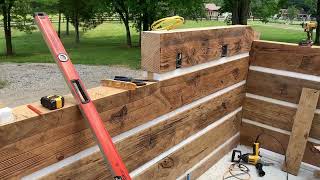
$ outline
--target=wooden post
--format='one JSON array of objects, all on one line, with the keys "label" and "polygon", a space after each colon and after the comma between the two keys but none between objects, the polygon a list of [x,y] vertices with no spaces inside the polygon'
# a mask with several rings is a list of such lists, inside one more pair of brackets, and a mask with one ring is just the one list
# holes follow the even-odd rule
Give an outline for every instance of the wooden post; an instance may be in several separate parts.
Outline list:
[{"label": "wooden post", "polygon": [[288,145],[286,153],[286,161],[283,165],[283,170],[294,175],[298,175],[300,167],[305,150],[307,141],[311,127],[319,96],[319,91],[313,89],[303,88],[298,107],[298,109],[295,116],[291,134]]}]

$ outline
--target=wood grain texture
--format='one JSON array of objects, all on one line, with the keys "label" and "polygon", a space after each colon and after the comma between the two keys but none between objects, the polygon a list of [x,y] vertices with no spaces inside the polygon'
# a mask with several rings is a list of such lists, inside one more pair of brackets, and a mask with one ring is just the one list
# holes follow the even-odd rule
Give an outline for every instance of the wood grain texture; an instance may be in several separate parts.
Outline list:
[{"label": "wood grain texture", "polygon": [[[289,131],[293,130],[292,129],[294,119],[297,109],[295,108],[279,105],[272,103],[268,102],[247,97],[246,97],[244,102],[243,111],[243,118],[268,125],[274,127]],[[315,114],[312,124],[309,136],[316,139],[320,140],[320,116],[319,114]]]},{"label": "wood grain texture", "polygon": [[[13,114],[15,118],[13,122],[6,124],[0,125],[0,148],[1,148],[9,144],[20,140],[27,137],[48,131],[48,130],[75,122],[80,123],[82,122],[82,117],[80,112],[72,96],[68,94],[65,98],[65,106],[61,109],[53,111],[43,108],[39,102],[31,104],[43,112],[43,116],[41,117],[36,114],[25,106],[25,105],[17,107],[13,109]],[[123,106],[125,104],[139,100],[145,97],[149,96],[159,89],[159,84],[155,83],[151,83],[147,86],[140,87],[135,91],[130,91],[113,88],[104,87],[100,87],[94,88],[89,90],[89,93],[99,113],[110,110],[114,108]]]},{"label": "wood grain texture", "polygon": [[176,69],[176,60],[179,53],[182,57],[182,61],[181,67],[186,67],[218,59],[221,57],[222,50],[222,46],[227,45],[228,47],[227,56],[230,56],[250,51],[251,45],[254,38],[254,32],[250,26],[230,26],[226,27],[204,28],[167,31],[158,31],[142,32],[142,47],[141,52],[142,60],[141,65],[144,70],[155,73],[161,73],[171,71]]},{"label": "wood grain texture", "polygon": [[[208,170],[233,149],[236,148],[239,143],[240,139],[240,136],[237,137],[237,138],[233,140],[228,144],[224,147],[222,148],[218,151],[212,156],[208,159],[202,164],[193,170],[189,173],[189,176],[191,180],[195,180],[198,178]],[[187,178],[186,176],[185,178]]]},{"label": "wood grain texture", "polygon": [[180,104],[187,104],[193,102],[194,100],[204,96],[204,93],[208,95],[223,89],[238,82],[240,82],[246,79],[248,68],[248,58],[243,58],[243,59],[229,63],[213,67],[212,67],[185,75],[166,80],[160,82],[161,92],[166,96],[166,100],[174,107]]},{"label": "wood grain texture", "polygon": [[[287,149],[288,144],[289,140],[289,135],[281,133],[264,128],[243,122],[242,121],[240,128],[240,143],[251,147],[256,138],[259,134],[263,133],[259,139],[260,144],[262,149],[263,148],[284,155]],[[320,161],[320,153],[319,153],[314,149],[314,145],[318,145],[308,141],[306,147],[302,161],[319,167]],[[281,143],[284,149],[283,150],[281,146],[277,141],[277,140]]]},{"label": "wood grain texture", "polygon": [[[248,65],[248,57],[241,60],[195,72],[183,76],[137,88],[135,91],[128,91],[114,88],[100,87],[89,91],[103,120],[104,120],[106,127],[112,136],[122,133],[182,106],[234,84],[243,81],[246,77]],[[91,133],[83,120],[79,111],[75,104],[70,103],[73,97],[63,109],[56,111],[45,112],[44,118],[41,118],[23,106],[16,109],[18,115],[16,121],[13,123],[0,126],[0,140],[1,144],[0,155],[0,178],[17,176],[18,177],[28,174],[61,160],[96,144]],[[39,104],[35,104],[41,108]]]},{"label": "wood grain texture", "polygon": [[[239,132],[239,125],[241,118],[241,112],[238,115],[231,118],[222,124],[211,130],[207,133],[201,136],[197,139],[188,144],[182,148],[171,154],[167,156],[160,161],[144,171],[135,178],[133,178],[137,180],[154,179],[175,179],[181,176],[185,172],[196,164],[229,139]],[[218,155],[214,156],[216,159],[222,155],[224,155],[222,150]],[[191,173],[193,180],[195,176]],[[203,172],[204,168],[202,167],[201,168]],[[229,143],[233,145],[235,143]],[[229,147],[224,149],[230,149]],[[201,171],[199,167],[198,171]],[[238,140],[237,144],[240,142]]]},{"label": "wood grain texture", "polygon": [[302,160],[310,130],[311,128],[312,122],[316,108],[317,103],[319,98],[319,91],[313,89],[303,88],[298,107],[294,120],[288,146],[286,153],[286,162],[283,167],[283,170],[290,173],[294,175],[298,175],[298,174]]},{"label": "wood grain texture", "polygon": [[137,85],[131,82],[118,81],[109,79],[105,79],[107,80],[101,80],[100,82],[101,86],[110,87],[122,89],[127,90],[135,90],[137,87]]},{"label": "wood grain texture", "polygon": [[[200,131],[207,126],[241,106],[244,93],[244,87],[240,87],[226,94],[211,100],[185,112],[179,114],[163,122],[157,124],[151,127],[125,139],[117,143],[116,146],[129,171],[131,171],[137,168],[167,150],[171,147],[179,143],[188,137]],[[44,179],[95,179],[99,178],[106,179],[112,176],[104,169],[106,166],[103,161],[101,154],[98,152],[59,170],[43,178]],[[234,129],[228,129],[228,132],[238,132],[238,128]],[[229,121],[233,123],[234,118]],[[222,128],[226,131],[227,129]],[[239,118],[240,114],[237,117]]]},{"label": "wood grain texture", "polygon": [[[247,84],[247,92],[249,93],[267,97],[280,100],[297,104],[299,103],[299,98],[301,94],[303,88],[309,88],[319,90],[320,88],[320,82],[311,81],[307,80],[299,79],[271,74],[255,71],[250,70],[248,75]],[[318,108],[320,108],[320,102],[318,102]]]},{"label": "wood grain texture", "polygon": [[307,47],[302,47],[295,44],[281,43],[277,42],[265,41],[261,41],[257,40],[252,43],[252,48],[250,52],[250,61],[251,65],[264,67],[295,72],[313,75],[320,75],[320,48],[316,47],[309,48]]}]

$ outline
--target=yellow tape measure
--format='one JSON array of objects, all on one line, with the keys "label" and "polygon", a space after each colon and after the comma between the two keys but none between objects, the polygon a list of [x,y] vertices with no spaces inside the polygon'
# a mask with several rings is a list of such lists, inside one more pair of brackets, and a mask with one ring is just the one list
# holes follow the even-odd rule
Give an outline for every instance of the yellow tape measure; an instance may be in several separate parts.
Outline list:
[{"label": "yellow tape measure", "polygon": [[46,107],[48,109],[53,110],[62,108],[64,105],[64,97],[57,95],[50,95],[52,96],[48,96],[42,97],[40,101],[43,107]]},{"label": "yellow tape measure", "polygon": [[155,31],[158,30],[171,30],[176,28],[184,23],[184,18],[179,16],[173,16],[171,17],[163,18],[154,22],[151,26],[151,30]]}]

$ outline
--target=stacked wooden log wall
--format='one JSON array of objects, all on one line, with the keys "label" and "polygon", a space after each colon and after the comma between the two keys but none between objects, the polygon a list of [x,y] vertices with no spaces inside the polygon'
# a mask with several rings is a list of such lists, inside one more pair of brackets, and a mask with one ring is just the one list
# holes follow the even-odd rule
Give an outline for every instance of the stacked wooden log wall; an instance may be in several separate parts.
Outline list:
[{"label": "stacked wooden log wall", "polygon": [[[263,148],[279,153],[284,154],[287,148],[295,114],[297,110],[297,106],[303,88],[310,88],[320,90],[320,48],[316,47],[302,47],[292,44],[262,41],[254,41],[250,54],[250,65],[247,82],[247,90],[243,113],[243,118],[241,128],[241,144],[251,145],[258,135],[262,134],[259,140]],[[320,143],[320,102],[318,102],[318,108],[315,113],[306,149],[304,154],[303,161],[316,166],[320,166],[320,154],[312,147]],[[281,143],[285,150],[283,150],[277,140]]]},{"label": "stacked wooden log wall", "polygon": [[[108,87],[99,87],[88,90],[108,130],[111,134],[118,150],[132,176],[136,179],[169,179],[182,178],[190,173],[193,179],[199,176],[209,168],[227,152],[238,144],[240,138],[239,127],[241,119],[241,109],[245,93],[245,82],[247,75],[249,59],[248,53],[253,39],[253,32],[251,28],[246,26],[236,26],[232,28],[228,27],[155,32],[147,32],[143,33],[142,61],[143,67],[159,82],[151,82],[134,90],[125,90]],[[15,121],[0,125],[0,179],[107,179],[111,177],[92,135],[71,96],[67,95],[64,109],[49,111],[41,107],[39,103],[32,104],[44,113],[39,116],[25,106],[21,106],[14,109]],[[177,53],[181,54],[182,67],[176,70],[176,61]],[[226,57],[221,57],[221,48],[228,46]]]}]

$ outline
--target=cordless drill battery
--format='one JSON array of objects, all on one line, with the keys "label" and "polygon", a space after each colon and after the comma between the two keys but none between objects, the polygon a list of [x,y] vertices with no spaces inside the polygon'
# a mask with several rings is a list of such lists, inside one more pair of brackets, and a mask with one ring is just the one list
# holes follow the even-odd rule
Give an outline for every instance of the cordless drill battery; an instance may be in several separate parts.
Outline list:
[{"label": "cordless drill battery", "polygon": [[46,108],[50,110],[53,110],[62,108],[64,105],[64,97],[57,95],[53,95],[51,96],[46,96],[42,97],[40,101],[41,101],[41,105]]}]

